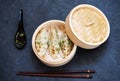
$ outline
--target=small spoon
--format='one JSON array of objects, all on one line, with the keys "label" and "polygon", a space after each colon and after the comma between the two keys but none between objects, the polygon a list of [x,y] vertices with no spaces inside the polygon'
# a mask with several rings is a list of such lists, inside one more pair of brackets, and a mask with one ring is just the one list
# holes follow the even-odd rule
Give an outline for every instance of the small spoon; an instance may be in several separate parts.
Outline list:
[{"label": "small spoon", "polygon": [[19,22],[18,29],[15,36],[15,44],[16,48],[20,49],[24,48],[24,47],[26,43],[26,36],[23,25],[23,12],[22,8],[19,12]]}]

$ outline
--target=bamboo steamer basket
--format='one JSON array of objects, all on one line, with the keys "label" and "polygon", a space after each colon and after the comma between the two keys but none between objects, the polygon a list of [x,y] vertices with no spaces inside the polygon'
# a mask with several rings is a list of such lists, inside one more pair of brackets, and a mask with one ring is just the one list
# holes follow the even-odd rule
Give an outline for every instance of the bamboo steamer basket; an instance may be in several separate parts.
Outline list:
[{"label": "bamboo steamer basket", "polygon": [[63,26],[64,27],[65,26],[65,22],[60,20],[51,20],[47,21],[38,26],[33,35],[32,40],[32,48],[35,54],[39,59],[41,62],[48,66],[55,67],[61,66],[66,64],[71,61],[75,54],[77,49],[77,46],[74,44],[72,49],[69,55],[64,59],[57,61],[49,61],[41,57],[37,51],[35,47],[35,41],[36,37],[42,28],[46,27],[50,27],[51,25],[55,25],[59,27],[59,26]]}]

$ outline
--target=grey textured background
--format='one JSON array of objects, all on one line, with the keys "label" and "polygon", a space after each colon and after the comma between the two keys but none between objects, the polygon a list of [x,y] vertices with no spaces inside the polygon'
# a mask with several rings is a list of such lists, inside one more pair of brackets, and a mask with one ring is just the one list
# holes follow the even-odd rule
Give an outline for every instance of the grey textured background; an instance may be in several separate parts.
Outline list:
[{"label": "grey textured background", "polygon": [[[0,0],[0,81],[69,81],[116,81],[120,81],[120,1],[118,0]],[[79,4],[84,4],[82,3],[94,5],[104,12],[108,19],[110,23],[111,29],[111,33],[109,39],[102,45],[98,48],[93,50],[85,50],[78,47],[75,57],[68,64],[61,67],[55,68],[53,68],[46,66],[40,62],[34,54],[31,47],[31,41],[32,35],[37,26],[44,22],[48,20],[54,19],[65,20],[66,17],[70,10],[74,7]],[[80,70],[83,69],[94,69],[96,70],[96,74],[95,74],[93,79],[79,79],[73,78],[75,79],[65,78],[55,78],[39,77],[19,76],[16,75],[16,72],[21,71],[38,71],[59,70]],[[24,24],[25,30],[27,34],[27,42],[26,47],[22,50],[17,50],[14,45],[14,36],[17,30],[18,26],[18,12],[21,7],[24,11]]]}]

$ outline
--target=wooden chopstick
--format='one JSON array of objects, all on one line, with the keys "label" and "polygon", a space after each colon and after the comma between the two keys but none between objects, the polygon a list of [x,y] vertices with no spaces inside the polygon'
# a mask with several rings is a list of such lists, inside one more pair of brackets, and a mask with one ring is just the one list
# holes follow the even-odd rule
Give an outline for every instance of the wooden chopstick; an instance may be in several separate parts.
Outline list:
[{"label": "wooden chopstick", "polygon": [[19,72],[22,73],[34,74],[32,73],[37,74],[41,74],[45,73],[43,74],[47,73],[48,75],[48,73],[52,74],[50,73],[54,74],[58,73],[56,74],[67,74],[71,73],[69,74],[78,73],[95,73],[95,70],[76,70],[74,71],[53,71],[41,72]]},{"label": "wooden chopstick", "polygon": [[47,73],[49,74],[45,73],[39,73],[35,74],[37,73],[34,73],[30,72],[32,73],[24,72],[18,72],[17,75],[28,76],[34,76],[47,77],[57,77],[70,78],[92,78],[92,75],[88,74],[59,74],[55,73],[53,74]]},{"label": "wooden chopstick", "polygon": [[81,70],[77,71],[67,71],[53,72],[19,72],[15,75],[29,76],[34,76],[47,77],[57,77],[70,78],[92,78],[92,75],[88,74],[80,74],[83,73],[95,73],[95,71],[93,70]]}]

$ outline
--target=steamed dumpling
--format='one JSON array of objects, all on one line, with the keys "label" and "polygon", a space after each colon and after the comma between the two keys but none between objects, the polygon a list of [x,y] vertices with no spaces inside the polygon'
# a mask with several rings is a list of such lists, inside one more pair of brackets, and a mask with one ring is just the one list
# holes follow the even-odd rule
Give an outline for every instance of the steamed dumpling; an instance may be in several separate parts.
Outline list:
[{"label": "steamed dumpling", "polygon": [[36,41],[35,42],[36,48],[38,52],[41,56],[44,56],[46,54],[48,47],[49,33],[47,29],[43,28],[39,33],[37,37],[36,36]]},{"label": "steamed dumpling", "polygon": [[59,53],[60,49],[60,42],[58,34],[58,31],[56,27],[52,26],[50,30],[51,31],[50,34],[49,47],[49,52],[52,57],[52,58],[56,59]]},{"label": "steamed dumpling", "polygon": [[67,57],[70,52],[71,52],[73,43],[72,43],[66,34],[67,33],[63,33],[61,39],[61,44],[60,42],[61,46],[61,49],[65,59],[66,55]]}]

